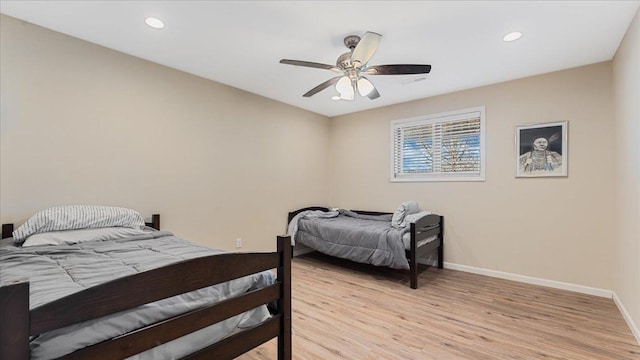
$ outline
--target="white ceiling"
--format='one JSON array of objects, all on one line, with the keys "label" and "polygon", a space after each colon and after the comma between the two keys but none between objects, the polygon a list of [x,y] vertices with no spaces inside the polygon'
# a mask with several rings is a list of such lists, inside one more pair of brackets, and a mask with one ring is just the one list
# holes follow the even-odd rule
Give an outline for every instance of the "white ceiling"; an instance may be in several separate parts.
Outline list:
[{"label": "white ceiling", "polygon": [[[48,28],[113,49],[289,104],[328,116],[334,116],[588,64],[612,59],[639,5],[638,1],[17,1],[1,0],[0,12]],[[347,51],[342,39],[349,34],[363,35],[368,30],[384,35],[369,65],[402,63],[431,64],[433,69],[429,75],[369,76],[382,96],[374,100],[357,96],[355,101],[332,101],[335,89],[329,88],[307,99],[301,95],[337,74],[326,70],[278,64],[282,58],[334,64],[338,56]],[[144,19],[150,15],[165,21],[165,28],[157,31],[145,25]],[[524,34],[520,40],[506,44],[501,38],[510,31],[519,31]]]}]

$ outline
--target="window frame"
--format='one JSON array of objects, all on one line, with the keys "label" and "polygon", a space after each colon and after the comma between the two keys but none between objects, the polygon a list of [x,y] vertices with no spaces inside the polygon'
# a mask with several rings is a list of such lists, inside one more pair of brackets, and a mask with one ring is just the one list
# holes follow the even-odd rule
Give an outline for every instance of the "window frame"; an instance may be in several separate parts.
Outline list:
[{"label": "window frame", "polygon": [[[447,182],[470,181],[485,181],[485,153],[486,149],[485,110],[484,106],[463,109],[446,112],[425,115],[404,119],[392,120],[390,126],[390,182],[432,182],[436,181]],[[462,173],[458,174],[451,173],[437,174],[421,173],[414,176],[407,176],[395,177],[395,131],[398,126],[405,127],[419,125],[424,125],[440,123],[449,121],[464,120],[464,115],[469,114],[468,118],[472,118],[471,114],[475,114],[480,113],[480,144],[479,148],[480,154],[480,169],[479,174],[466,174]]]}]

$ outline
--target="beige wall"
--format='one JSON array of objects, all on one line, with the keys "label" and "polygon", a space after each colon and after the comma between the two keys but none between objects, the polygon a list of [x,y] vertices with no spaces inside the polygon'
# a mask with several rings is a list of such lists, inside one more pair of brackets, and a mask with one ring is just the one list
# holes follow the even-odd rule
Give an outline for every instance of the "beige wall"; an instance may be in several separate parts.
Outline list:
[{"label": "beige wall", "polygon": [[329,139],[329,120],[325,117],[60,34],[3,15],[0,24],[1,108],[0,189],[2,222],[21,222],[40,209],[64,203],[94,203],[132,207],[148,217],[155,212],[162,213],[163,228],[196,242],[221,248],[234,248],[236,237],[243,237],[244,250],[272,250],[275,246],[275,235],[285,233],[287,211],[311,203],[322,203],[330,195],[325,178],[330,160],[326,151]]},{"label": "beige wall", "polygon": [[[607,62],[449,94],[333,118],[331,124],[332,173],[330,206],[387,211],[393,211],[403,200],[417,200],[422,207],[445,216],[445,262],[606,289],[612,289],[612,248],[615,244],[613,229],[613,149],[614,143],[612,107],[611,63]],[[486,182],[441,182],[393,183],[389,182],[390,164],[390,120],[468,108],[486,106]],[[515,129],[518,125],[568,120],[568,178],[514,178]]]},{"label": "beige wall", "polygon": [[614,151],[616,178],[615,186],[616,192],[616,245],[614,260],[613,289],[625,306],[636,325],[636,336],[640,342],[640,333],[637,326],[640,326],[640,148],[637,143],[640,138],[640,10],[630,26],[625,37],[614,58],[613,66],[615,117],[615,141]]}]

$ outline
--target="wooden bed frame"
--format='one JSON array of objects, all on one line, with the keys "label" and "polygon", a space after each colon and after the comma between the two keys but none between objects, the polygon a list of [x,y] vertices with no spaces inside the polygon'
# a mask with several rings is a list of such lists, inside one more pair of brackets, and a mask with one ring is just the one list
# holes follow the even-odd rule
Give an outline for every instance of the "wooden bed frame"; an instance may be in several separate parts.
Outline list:
[{"label": "wooden bed frame", "polygon": [[[404,251],[410,267],[409,271],[410,275],[410,287],[417,290],[418,284],[418,265],[417,260],[426,253],[437,248],[438,257],[437,264],[438,269],[443,269],[444,217],[436,214],[431,214],[421,218],[415,223],[410,223],[410,232],[411,236],[410,245],[410,249]],[[288,214],[288,224],[299,212],[310,210],[330,211],[330,208],[314,206],[299,209]],[[366,215],[392,215],[392,213],[371,211],[351,210],[359,214]],[[438,235],[437,239],[418,247],[416,246],[420,241],[434,235]]]},{"label": "wooden bed frame", "polygon": [[[277,308],[271,318],[253,327],[241,330],[210,346],[184,357],[184,359],[232,359],[275,337],[278,337],[278,360],[290,360],[292,356],[291,335],[291,255],[290,236],[277,236],[277,252],[259,253],[228,253],[192,259],[118,279],[75,293],[50,303],[29,310],[29,285],[27,281],[0,287],[0,359],[22,360],[30,358],[29,337],[41,333],[139,306],[145,304],[274,268],[278,270],[275,284],[196,310],[170,318],[106,341],[79,350],[61,358],[86,359],[108,358],[120,360],[262,305],[277,301]],[[3,224],[1,238],[10,237],[14,224]],[[160,215],[153,215],[152,222],[146,224],[159,230]]]}]

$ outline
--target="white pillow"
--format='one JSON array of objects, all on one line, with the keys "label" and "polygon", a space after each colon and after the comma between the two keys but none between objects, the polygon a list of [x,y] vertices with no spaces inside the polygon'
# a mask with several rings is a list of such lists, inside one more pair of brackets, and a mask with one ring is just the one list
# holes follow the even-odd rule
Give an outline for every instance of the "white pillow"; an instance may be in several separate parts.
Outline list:
[{"label": "white pillow", "polygon": [[91,241],[103,241],[117,239],[132,236],[146,234],[152,231],[122,227],[111,227],[107,228],[85,229],[49,232],[33,234],[26,239],[21,247],[26,247],[48,245],[68,245]]},{"label": "white pillow", "polygon": [[409,224],[410,223],[414,223],[420,219],[421,218],[427,215],[429,215],[432,213],[429,211],[422,211],[414,214],[410,214],[406,215],[404,220],[405,226]]},{"label": "white pillow", "polygon": [[406,215],[418,213],[420,210],[417,202],[413,201],[406,201],[399,205],[399,206],[396,210],[393,215],[391,224],[393,227],[400,228],[404,227],[405,225],[404,223]]},{"label": "white pillow", "polygon": [[145,225],[144,220],[139,213],[133,210],[119,207],[88,205],[66,205],[51,208],[38,212],[12,233],[14,240],[17,244],[21,243],[32,234],[56,231],[73,230],[80,229],[114,227],[123,227],[137,229],[142,229]]}]

